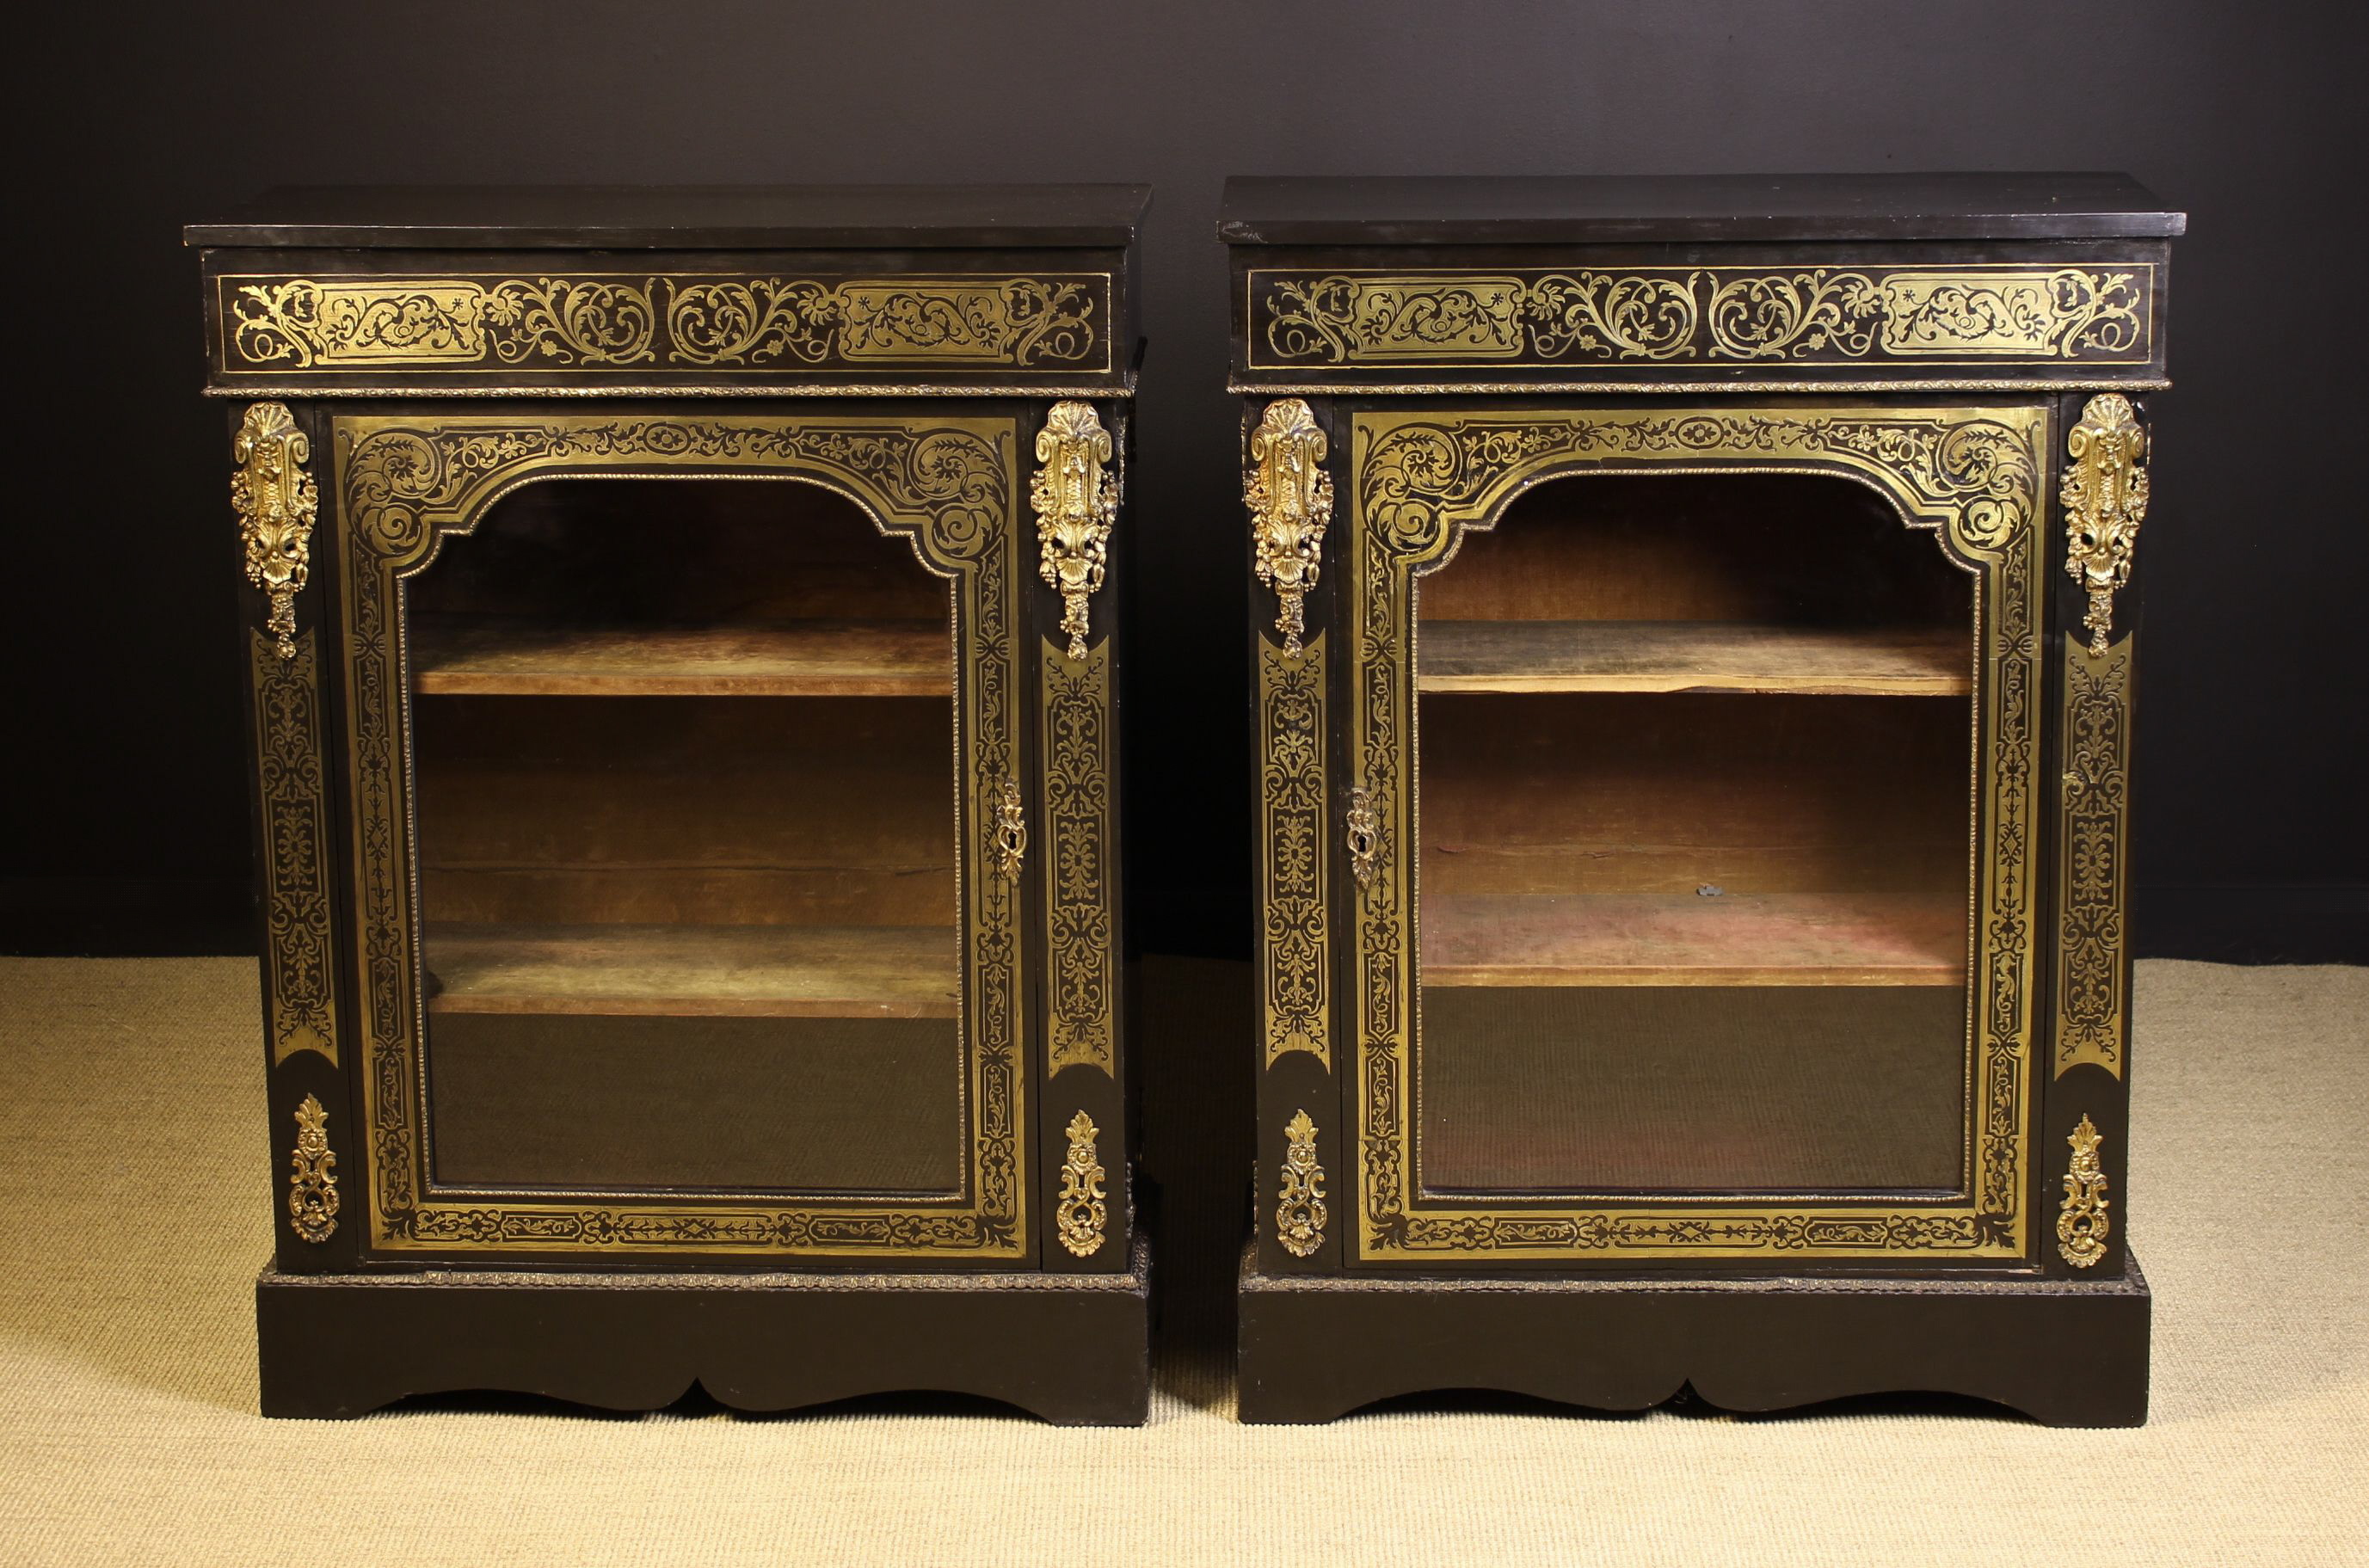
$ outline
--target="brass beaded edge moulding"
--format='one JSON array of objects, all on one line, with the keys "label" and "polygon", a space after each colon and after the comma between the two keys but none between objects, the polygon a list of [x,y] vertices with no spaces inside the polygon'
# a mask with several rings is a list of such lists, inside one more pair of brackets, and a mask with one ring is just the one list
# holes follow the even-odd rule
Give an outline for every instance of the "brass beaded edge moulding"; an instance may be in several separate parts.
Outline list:
[{"label": "brass beaded edge moulding", "polygon": [[1249,371],[1349,365],[1512,368],[1524,365],[1856,364],[1884,361],[1923,364],[2148,364],[2154,349],[2155,264],[2135,262],[2096,268],[2041,268],[2020,264],[1843,269],[1758,266],[1689,266],[1602,269],[1246,270]]},{"label": "brass beaded edge moulding", "polygon": [[[1017,881],[992,874],[1000,857],[1025,847],[1007,837],[1019,745],[1021,584],[1017,418],[927,415],[765,417],[437,415],[338,418],[333,423],[344,602],[356,920],[360,927],[363,1104],[368,1128],[371,1245],[389,1252],[526,1253],[550,1249],[638,1255],[1028,1256],[1024,1188],[1024,933]],[[429,565],[444,535],[469,532],[494,501],[523,483],[561,475],[779,477],[818,484],[857,503],[884,534],[906,539],[928,570],[953,582],[960,658],[956,703],[958,827],[981,874],[961,877],[967,963],[960,1023],[969,1131],[962,1191],[946,1200],[724,1195],[551,1202],[434,1190],[420,1127],[422,1084],[404,715],[409,700],[403,621],[405,580]]]},{"label": "brass beaded edge moulding", "polygon": [[1300,1109],[1286,1126],[1286,1152],[1275,1219],[1278,1244],[1291,1255],[1303,1258],[1313,1255],[1322,1247],[1328,1216],[1323,1187],[1325,1173],[1318,1162],[1315,1141],[1317,1127],[1305,1109]]},{"label": "brass beaded edge moulding", "polygon": [[899,365],[1096,372],[1112,369],[1109,273],[1069,272],[1011,277],[968,274],[887,278],[810,277],[719,272],[319,279],[275,274],[224,274],[215,279],[219,362],[226,374],[345,374],[389,369],[474,373],[788,368],[860,372]]},{"label": "brass beaded edge moulding", "polygon": [[[2031,815],[2039,745],[2041,506],[2047,415],[2039,406],[1908,408],[1835,405],[1810,408],[1742,406],[1360,412],[1352,422],[1353,513],[1346,564],[1353,643],[1350,758],[1373,809],[1372,873],[1356,894],[1353,969],[1361,1224],[1353,1245],[1361,1260],[1413,1261],[1461,1253],[1551,1260],[1574,1256],[1844,1258],[1905,1251],[1993,1260],[2025,1256],[2036,900]],[[1967,1190],[1937,1203],[1541,1201],[1509,1211],[1431,1196],[1420,1189],[1413,985],[1413,871],[1405,855],[1415,715],[1411,663],[1415,578],[1447,562],[1464,530],[1491,528],[1515,494],[1568,473],[1689,471],[1831,473],[1873,485],[1911,525],[1931,529],[1952,564],[1976,574],[1981,711],[1977,838],[1972,845],[1974,952],[1968,993]]]},{"label": "brass beaded edge moulding", "polygon": [[1099,1129],[1082,1108],[1074,1114],[1066,1128],[1067,1149],[1056,1213],[1056,1232],[1063,1247],[1075,1257],[1089,1258],[1104,1245],[1106,1219],[1105,1171],[1099,1160],[1095,1144]]}]

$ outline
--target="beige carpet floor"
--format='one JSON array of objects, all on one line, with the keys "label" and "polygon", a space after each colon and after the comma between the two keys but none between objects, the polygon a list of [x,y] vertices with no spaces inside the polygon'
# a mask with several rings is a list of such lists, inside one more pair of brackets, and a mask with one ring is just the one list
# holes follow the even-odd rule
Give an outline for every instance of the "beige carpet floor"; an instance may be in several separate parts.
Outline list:
[{"label": "beige carpet floor", "polygon": [[526,1400],[438,1400],[349,1424],[264,1422],[255,1413],[250,1282],[269,1241],[253,965],[236,960],[5,960],[0,973],[0,1562],[89,1564],[968,1563],[2047,1563],[2059,1568],[2369,1561],[2369,969],[2142,966],[2130,1219],[2156,1294],[2154,1420],[2138,1431],[2053,1432],[1970,1403],[1896,1399],[1750,1420],[1677,1411],[1619,1418],[1473,1397],[1401,1403],[1321,1428],[1243,1428],[1234,1422],[1221,1345],[1235,1198],[1219,1176],[1242,1169],[1237,1077],[1241,969],[1169,965],[1156,973],[1148,1157],[1168,1182],[1172,1226],[1162,1265],[1174,1290],[1150,1425],[1143,1431],[1053,1429],[980,1403],[892,1398],[765,1419],[691,1404],[647,1417],[597,1416]]}]

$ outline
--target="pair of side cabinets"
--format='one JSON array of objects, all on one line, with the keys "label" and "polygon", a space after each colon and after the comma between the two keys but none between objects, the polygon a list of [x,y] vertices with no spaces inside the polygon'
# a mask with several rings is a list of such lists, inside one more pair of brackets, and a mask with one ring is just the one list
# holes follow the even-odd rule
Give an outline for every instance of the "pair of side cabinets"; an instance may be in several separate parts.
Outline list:
[{"label": "pair of side cabinets", "polygon": [[[2125,1242],[2127,769],[2146,430],[2132,394],[2163,387],[2168,246],[2185,221],[2118,176],[1233,182],[1225,200],[1246,511],[1211,537],[1251,587],[1257,909],[1253,1037],[1203,1039],[1211,1071],[1256,1070],[1256,1161],[1238,1299],[1243,1418],[1311,1422],[1406,1391],[1478,1386],[1632,1409],[1679,1391],[1747,1410],[1896,1389],[1970,1393],[2066,1425],[2145,1418],[2148,1293]],[[1120,888],[1116,574],[1125,567],[1140,187],[286,193],[188,235],[202,251],[210,394],[225,400],[245,580],[277,1249],[258,1287],[264,1411],[351,1415],[418,1391],[502,1388],[645,1409],[701,1385],[750,1410],[911,1387],[983,1393],[1070,1423],[1143,1419],[1150,1307]]]}]

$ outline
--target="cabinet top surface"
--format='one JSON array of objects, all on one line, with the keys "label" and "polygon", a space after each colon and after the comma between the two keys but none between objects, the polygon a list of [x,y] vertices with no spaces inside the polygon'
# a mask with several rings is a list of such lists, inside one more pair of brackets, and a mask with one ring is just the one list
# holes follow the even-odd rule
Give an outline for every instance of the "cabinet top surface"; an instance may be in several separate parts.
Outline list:
[{"label": "cabinet top surface", "polygon": [[1895,174],[1552,177],[1235,177],[1227,182],[1219,227],[1219,238],[1235,245],[1368,245],[1740,241],[1839,241],[2169,237],[2184,233],[2187,220],[2128,176],[2110,173],[1899,173]]},{"label": "cabinet top surface", "polygon": [[1117,247],[1132,244],[1150,198],[1150,186],[1119,184],[816,185],[755,187],[291,187],[269,191],[212,222],[187,225],[184,239],[192,246],[429,248],[871,248]]}]

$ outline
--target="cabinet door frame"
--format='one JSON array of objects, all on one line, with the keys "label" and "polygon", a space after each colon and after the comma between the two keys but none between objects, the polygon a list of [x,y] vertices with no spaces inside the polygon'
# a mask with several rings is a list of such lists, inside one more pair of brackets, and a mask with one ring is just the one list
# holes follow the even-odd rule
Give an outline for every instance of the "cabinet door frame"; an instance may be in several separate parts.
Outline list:
[{"label": "cabinet door frame", "polygon": [[[1335,642],[1345,709],[1333,795],[1368,815],[1353,825],[1372,844],[1368,876],[1337,879],[1333,933],[1349,979],[1340,1018],[1344,1267],[1631,1268],[1705,1264],[1717,1268],[2031,1268],[2037,1244],[2033,1156],[2045,867],[2033,839],[2044,818],[2043,618],[2052,410],[2048,400],[1873,402],[1838,393],[1831,397],[1651,403],[1395,405],[1340,411],[1333,421],[1345,455]],[[1429,1195],[1419,1188],[1415,955],[1414,579],[1450,559],[1463,532],[1493,527],[1516,495],[1573,474],[1743,473],[1837,475],[1870,486],[1974,578],[1977,648],[1967,1120],[1962,1190],[1940,1200],[1894,1195],[1618,1197],[1580,1195]]]},{"label": "cabinet door frame", "polygon": [[[996,868],[1014,793],[1035,795],[1023,710],[1026,609],[1019,510],[1024,426],[1018,416],[853,406],[786,411],[778,402],[762,410],[623,405],[599,411],[518,405],[494,412],[360,408],[329,418],[340,678],[352,880],[356,1113],[370,1256],[406,1260],[740,1263],[826,1259],[886,1266],[1026,1266],[1039,1250],[1030,1193],[1034,1059],[1028,1036],[1034,867]],[[965,1176],[955,1196],[778,1195],[474,1193],[435,1187],[429,1177],[404,582],[431,563],[443,538],[470,532],[496,501],[522,485],[554,478],[781,478],[820,486],[856,504],[884,534],[907,539],[926,568],[954,583],[959,783],[955,794],[962,921]]]}]

